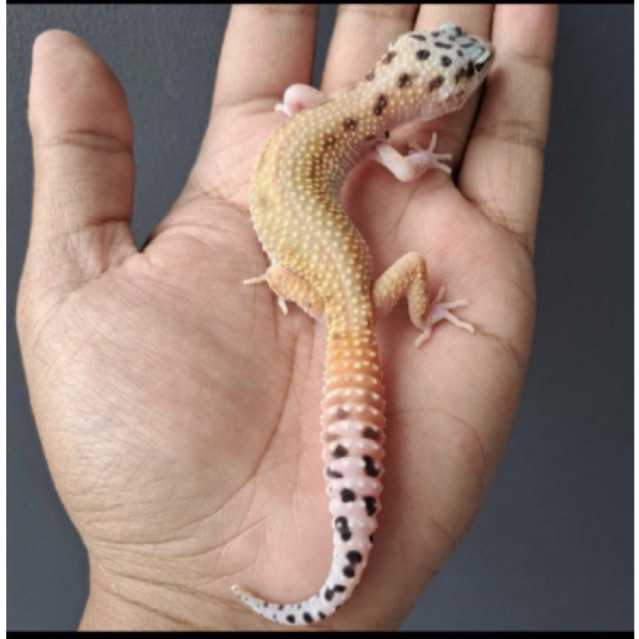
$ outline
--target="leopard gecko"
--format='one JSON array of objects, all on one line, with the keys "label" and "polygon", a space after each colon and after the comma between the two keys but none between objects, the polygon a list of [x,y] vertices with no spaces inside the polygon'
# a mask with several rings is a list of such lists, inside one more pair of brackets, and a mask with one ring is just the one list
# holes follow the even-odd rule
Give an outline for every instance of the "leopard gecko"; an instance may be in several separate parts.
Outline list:
[{"label": "leopard gecko", "polygon": [[495,54],[492,45],[480,37],[464,33],[457,25],[447,24],[433,31],[413,31],[399,36],[361,82],[329,99],[315,89],[300,84],[288,88],[278,109],[292,117],[271,135],[254,168],[250,196],[250,212],[254,228],[271,263],[265,274],[244,283],[267,282],[285,313],[287,299],[327,325],[327,346],[321,419],[323,454],[333,532],[333,558],[326,582],[310,598],[294,603],[272,603],[233,584],[232,589],[253,611],[272,621],[290,625],[310,624],[327,618],[349,598],[361,577],[372,547],[380,505],[385,416],[385,404],[378,350],[373,331],[374,311],[390,309],[405,294],[411,320],[420,331],[416,346],[429,337],[433,324],[443,319],[472,332],[474,327],[458,319],[450,309],[468,304],[465,300],[443,303],[443,287],[430,303],[425,259],[416,252],[407,253],[374,281],[371,251],[340,204],[339,193],[348,172],[365,156],[379,161],[403,182],[416,178],[432,167],[448,172],[450,155],[435,153],[436,133],[428,149],[414,148],[405,157],[387,142],[390,129],[409,122],[429,121],[460,108],[484,79]]}]

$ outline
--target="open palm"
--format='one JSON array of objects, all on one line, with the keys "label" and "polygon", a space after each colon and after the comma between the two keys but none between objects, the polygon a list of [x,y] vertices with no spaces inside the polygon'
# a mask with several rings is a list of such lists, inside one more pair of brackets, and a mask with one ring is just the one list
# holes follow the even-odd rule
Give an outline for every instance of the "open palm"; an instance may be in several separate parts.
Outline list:
[{"label": "open palm", "polygon": [[[273,628],[236,601],[228,587],[236,582],[273,600],[290,601],[310,596],[323,582],[331,559],[331,530],[320,455],[319,420],[325,340],[324,327],[293,306],[285,317],[267,286],[242,287],[241,280],[262,273],[267,264],[249,220],[247,205],[250,170],[265,140],[285,117],[272,109],[288,84],[309,81],[316,10],[292,8],[234,7],[220,62],[211,122],[198,159],[182,195],[141,252],[134,246],[129,227],[133,186],[132,131],[124,97],[115,77],[85,43],[63,31],[46,32],[36,41],[29,107],[36,173],[33,224],[19,300],[19,331],[33,408],[55,484],[86,545],[91,567],[91,593],[83,623],[84,628]],[[383,167],[366,160],[351,173],[343,192],[344,205],[370,245],[377,274],[410,249],[426,256],[433,290],[445,284],[451,297],[467,297],[472,304],[459,315],[476,326],[475,336],[443,325],[421,349],[413,346],[417,332],[400,308],[376,322],[389,404],[383,506],[372,559],[353,598],[323,626],[336,629],[395,628],[466,531],[492,475],[512,421],[527,362],[533,323],[534,291],[531,263],[547,118],[556,12],[550,7],[438,7],[420,10],[380,5],[339,11],[322,87],[332,93],[359,79],[400,32],[452,22],[492,39],[498,53],[477,115],[477,100],[454,116],[410,132],[411,138],[427,144],[430,130],[440,131],[440,150],[454,153],[457,185],[441,172],[432,172],[412,184],[399,184]]]}]

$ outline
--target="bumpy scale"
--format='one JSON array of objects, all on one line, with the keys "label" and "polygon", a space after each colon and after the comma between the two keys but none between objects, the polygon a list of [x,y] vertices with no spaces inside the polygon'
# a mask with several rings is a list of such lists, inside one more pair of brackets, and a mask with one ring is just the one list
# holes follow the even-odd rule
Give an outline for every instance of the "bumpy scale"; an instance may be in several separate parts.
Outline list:
[{"label": "bumpy scale", "polygon": [[421,332],[417,345],[429,337],[432,325],[444,318],[472,332],[472,326],[457,319],[448,309],[467,304],[463,301],[442,303],[443,289],[430,304],[424,258],[413,252],[402,257],[374,282],[370,250],[340,205],[339,192],[348,171],[364,156],[374,157],[401,180],[415,179],[431,167],[450,172],[447,155],[435,153],[435,134],[428,150],[417,149],[404,157],[386,142],[389,130],[407,122],[429,120],[460,108],[485,77],[493,56],[492,45],[477,36],[467,35],[456,25],[445,25],[432,32],[411,32],[400,36],[358,85],[327,100],[319,91],[299,84],[289,88],[279,109],[293,117],[273,133],[260,156],[253,174],[250,203],[252,222],[271,263],[265,275],[245,282],[267,281],[285,311],[285,300],[293,301],[316,318],[325,317],[328,330],[324,395],[321,417],[325,467],[333,529],[333,559],[327,579],[317,593],[305,601],[283,604],[268,602],[236,586],[231,587],[244,603],[266,619],[285,624],[310,624],[330,616],[350,597],[367,563],[379,512],[385,423],[383,389],[378,351],[372,329],[374,309],[389,309],[405,294],[408,300],[410,319]]}]

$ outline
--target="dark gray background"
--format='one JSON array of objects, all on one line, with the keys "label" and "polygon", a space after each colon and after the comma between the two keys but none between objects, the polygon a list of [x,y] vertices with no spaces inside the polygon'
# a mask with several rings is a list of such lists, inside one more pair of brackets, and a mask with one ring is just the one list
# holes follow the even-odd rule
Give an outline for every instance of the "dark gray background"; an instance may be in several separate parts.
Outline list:
[{"label": "dark gray background", "polygon": [[[564,6],[560,20],[552,114],[536,258],[538,316],[531,363],[513,435],[487,499],[471,531],[404,624],[403,629],[544,630],[548,629],[631,630],[633,621],[633,6]],[[54,492],[31,415],[15,334],[14,317],[16,288],[24,256],[30,217],[32,166],[25,114],[32,41],[46,28],[66,28],[85,38],[112,66],[126,90],[134,120],[137,175],[134,226],[136,238],[142,241],[177,195],[197,151],[208,118],[212,80],[228,13],[227,6],[9,5],[8,10],[8,532],[8,629],[76,629],[87,594],[87,563],[84,548]],[[318,52],[326,50],[334,10],[329,6],[322,8]]]}]

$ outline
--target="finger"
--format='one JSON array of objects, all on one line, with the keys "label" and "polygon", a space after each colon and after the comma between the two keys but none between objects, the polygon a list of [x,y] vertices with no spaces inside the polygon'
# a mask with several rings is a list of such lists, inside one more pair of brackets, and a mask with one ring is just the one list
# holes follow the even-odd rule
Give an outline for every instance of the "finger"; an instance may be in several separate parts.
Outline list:
[{"label": "finger", "polygon": [[[467,5],[446,5],[422,5],[416,20],[415,29],[428,31],[436,29],[443,24],[450,23],[458,25],[466,32],[490,40],[493,11],[493,5],[489,4]],[[461,154],[466,144],[467,137],[474,118],[481,91],[481,87],[468,101],[462,109],[438,119],[430,124],[424,129],[438,131],[440,140],[437,151],[447,153],[452,153],[454,158],[452,163],[453,167],[458,164]]]},{"label": "finger", "polygon": [[267,127],[247,126],[241,117],[264,113],[272,113],[272,130],[286,118],[275,113],[275,105],[280,103],[287,87],[293,84],[311,82],[318,5],[234,5],[227,26],[219,62],[211,115],[196,162],[181,197],[172,211],[157,228],[154,235],[181,219],[180,201],[188,201],[202,193],[223,193],[223,197],[245,207],[248,189],[246,177],[250,173],[254,158],[246,149],[261,149],[266,141]]},{"label": "finger", "polygon": [[132,206],[134,171],[132,152],[132,127],[125,96],[116,78],[103,61],[78,36],[58,30],[42,33],[34,42],[28,118],[32,136],[34,161],[34,183],[33,212],[27,267],[41,270],[42,274],[76,282],[99,275],[110,265],[135,252],[129,225]]},{"label": "finger", "polygon": [[548,127],[551,87],[551,70],[554,53],[558,10],[552,5],[526,6],[500,5],[494,14],[493,43],[496,49],[496,59],[488,77],[483,104],[467,150],[460,178],[460,189],[472,201],[491,219],[511,231],[532,254],[543,172],[543,157]]},{"label": "finger", "polygon": [[459,26],[465,31],[485,37],[490,36],[493,8],[491,4],[460,5],[452,4],[432,5],[422,5],[416,20],[416,29],[432,30],[446,23],[451,23]]},{"label": "finger", "polygon": [[411,4],[397,5],[387,4],[339,5],[339,7],[325,65],[322,83],[323,90],[330,92],[348,88],[362,79],[395,38],[404,32],[412,29],[418,5]]},{"label": "finger", "polygon": [[279,102],[284,91],[290,84],[311,82],[318,5],[235,5],[231,12],[220,57],[213,106],[214,111],[224,105],[234,105],[265,98],[274,104]]}]

